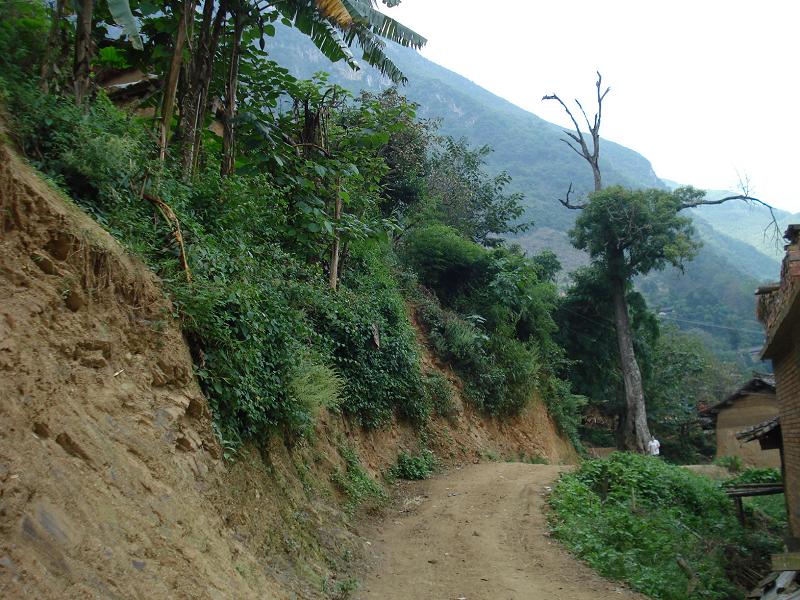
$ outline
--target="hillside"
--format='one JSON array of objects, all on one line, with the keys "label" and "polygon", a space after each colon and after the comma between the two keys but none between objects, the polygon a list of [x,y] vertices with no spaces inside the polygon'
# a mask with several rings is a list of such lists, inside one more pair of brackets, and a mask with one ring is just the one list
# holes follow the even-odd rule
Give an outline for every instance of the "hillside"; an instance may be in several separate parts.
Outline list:
[{"label": "hillside", "polygon": [[[379,482],[400,453],[427,443],[447,465],[470,463],[486,455],[510,457],[534,456],[557,463],[573,461],[578,457],[536,398],[522,414],[502,421],[482,416],[457,394],[451,416],[430,421],[424,436],[408,423],[396,419],[380,430],[365,430],[352,420],[327,409],[320,414],[309,442],[293,444],[276,435],[241,448],[226,460],[207,399],[198,383],[190,352],[158,277],[88,216],[42,179],[0,140],[0,422],[0,478],[4,488],[0,500],[0,588],[8,598],[210,598],[341,599],[355,580],[349,577],[369,544],[357,535],[353,513],[361,502],[379,506],[386,493]],[[425,336],[418,334],[427,371],[445,369],[427,352]]]},{"label": "hillside", "polygon": [[[555,199],[562,196],[571,181],[579,192],[590,190],[591,182],[589,167],[562,143],[562,129],[520,108],[410,50],[390,45],[388,51],[409,79],[402,92],[420,105],[419,116],[441,120],[441,134],[467,138],[474,145],[488,144],[495,149],[486,162],[491,171],[507,171],[513,179],[510,190],[524,193],[525,218],[534,221],[535,227],[515,238],[529,253],[548,248],[557,254],[563,265],[562,282],[567,280],[566,274],[586,262],[586,256],[572,247],[566,233],[574,223],[575,213],[561,206]],[[652,275],[639,284],[646,298],[654,307],[669,307],[678,319],[708,322],[705,333],[711,336],[712,345],[727,357],[739,357],[747,365],[750,359],[741,352],[761,342],[760,335],[731,336],[726,328],[746,325],[746,329],[761,330],[754,318],[755,304],[753,292],[759,283],[774,279],[778,273],[777,255],[765,252],[764,244],[757,244],[761,223],[741,214],[755,209],[739,204],[706,207],[692,211],[699,237],[704,244],[696,261],[682,273],[674,269]],[[374,91],[387,87],[390,83],[369,66],[356,73],[341,63],[330,64],[302,34],[281,27],[268,49],[270,56],[296,75],[306,77],[323,70],[331,73],[330,80],[358,93],[362,89]],[[639,187],[668,187],[669,183],[660,181],[647,159],[629,148],[603,139],[601,160],[605,183]],[[683,329],[696,327],[683,321],[676,321]],[[705,306],[710,298],[719,308]],[[613,118],[612,110],[606,118]]]}]

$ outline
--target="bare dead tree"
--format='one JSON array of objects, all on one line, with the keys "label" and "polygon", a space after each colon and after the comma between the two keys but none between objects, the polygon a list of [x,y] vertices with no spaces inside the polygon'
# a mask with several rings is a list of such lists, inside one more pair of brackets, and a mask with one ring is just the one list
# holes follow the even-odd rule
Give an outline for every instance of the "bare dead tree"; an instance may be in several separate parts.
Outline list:
[{"label": "bare dead tree", "polygon": [[[626,417],[623,426],[623,441],[625,449],[644,452],[651,437],[647,422],[646,409],[641,371],[636,358],[626,293],[628,281],[621,275],[625,249],[621,247],[609,249],[609,280],[614,310],[614,320],[626,399]],[[596,94],[597,110],[591,122],[580,101],[575,98],[575,103],[583,116],[591,139],[591,149],[577,120],[565,102],[557,94],[545,95],[542,100],[555,100],[560,104],[571,120],[575,128],[575,132],[564,130],[566,137],[561,140],[590,165],[593,175],[595,192],[602,190],[602,177],[599,163],[600,151],[600,129],[602,117],[602,105],[606,96],[610,91],[610,87],[602,88],[602,75],[597,71]],[[574,187],[570,184],[566,196],[558,201],[565,207],[574,210],[586,208],[587,204],[575,204],[570,199]]]},{"label": "bare dead tree", "polygon": [[[564,129],[564,133],[569,139],[560,139],[577,154],[586,160],[591,167],[594,179],[594,190],[599,191],[602,187],[601,171],[599,166],[600,146],[600,130],[602,115],[602,104],[605,97],[610,91],[610,86],[601,92],[602,84],[602,75],[597,71],[598,78],[596,83],[597,93],[597,110],[591,123],[580,101],[575,98],[575,102],[582,114],[591,137],[592,147],[590,148],[578,122],[565,102],[557,94],[545,95],[542,100],[555,100],[560,104],[571,120],[575,128],[575,133]],[[562,204],[568,208],[579,208],[576,206],[569,206],[568,197]]]}]

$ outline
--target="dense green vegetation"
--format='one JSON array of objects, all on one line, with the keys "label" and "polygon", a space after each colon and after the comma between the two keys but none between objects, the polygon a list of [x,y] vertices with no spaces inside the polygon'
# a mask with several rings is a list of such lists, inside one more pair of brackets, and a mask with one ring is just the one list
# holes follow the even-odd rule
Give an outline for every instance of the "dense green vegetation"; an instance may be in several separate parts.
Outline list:
[{"label": "dense green vegetation", "polygon": [[585,461],[577,472],[563,476],[549,499],[554,511],[552,523],[556,535],[575,553],[604,575],[624,581],[656,600],[678,600],[742,598],[747,586],[755,583],[746,578],[749,568],[757,571],[768,563],[770,553],[780,547],[780,538],[770,537],[756,529],[742,528],[736,519],[732,503],[717,483],[655,458],[617,452],[606,460]]},{"label": "dense green vegetation", "polygon": [[[198,377],[212,405],[217,431],[227,449],[281,432],[288,440],[312,436],[321,409],[344,412],[365,427],[383,427],[395,414],[422,428],[435,413],[450,419],[454,414],[452,387],[434,375],[421,373],[415,337],[405,309],[409,298],[418,308],[438,353],[464,375],[470,401],[490,415],[503,416],[519,412],[537,391],[550,403],[564,430],[576,439],[577,402],[557,373],[563,354],[552,338],[556,263],[549,257],[529,259],[517,248],[504,247],[500,237],[519,230],[520,196],[506,192],[510,177],[485,173],[486,148],[473,149],[463,142],[436,136],[434,124],[416,119],[414,106],[393,90],[353,97],[321,76],[309,81],[298,80],[251,48],[241,54],[241,116],[236,123],[234,164],[225,141],[203,127],[195,161],[187,172],[180,119],[173,126],[176,141],[159,157],[164,142],[152,134],[153,120],[117,108],[96,88],[80,102],[67,93],[42,93],[37,77],[49,25],[46,10],[34,0],[17,0],[12,6],[22,27],[2,29],[3,70],[2,94],[11,118],[11,133],[30,161],[163,278],[193,351]],[[100,26],[91,33],[106,55],[131,56],[129,48],[108,38]],[[211,90],[223,95],[229,82],[211,78]],[[173,17],[145,17],[143,31]],[[158,54],[159,46],[145,37],[144,52]],[[235,25],[237,14],[222,15]],[[464,276],[461,287],[448,284]],[[167,68],[155,61],[150,69]]]},{"label": "dense green vegetation", "polygon": [[[531,254],[546,249],[555,252],[564,268],[560,276],[562,285],[575,268],[588,264],[586,255],[572,247],[567,234],[577,215],[554,200],[563,196],[569,183],[573,181],[577,197],[593,188],[591,174],[582,161],[559,140],[564,136],[561,129],[485,90],[466,79],[404,48],[388,45],[387,52],[409,78],[403,93],[419,105],[419,116],[441,119],[441,132],[480,147],[487,144],[495,150],[486,156],[487,170],[492,174],[506,171],[512,178],[507,191],[524,194],[522,221],[535,221],[536,227],[513,236]],[[704,243],[695,261],[688,263],[683,271],[670,267],[636,280],[636,286],[655,310],[666,314],[664,320],[703,337],[720,359],[738,363],[743,372],[757,365],[748,351],[761,342],[754,317],[755,301],[752,292],[758,282],[777,278],[778,264],[754,248],[754,243],[766,253],[771,240],[763,244],[764,208],[736,203],[692,209],[690,216],[702,215],[703,220],[695,219],[697,238]],[[327,65],[322,57],[308,56],[308,42],[294,31],[280,29],[270,44],[269,54],[297,76],[307,77],[320,69],[331,70],[331,80],[352,90],[382,90],[388,83],[370,68],[354,75],[342,65]],[[629,149],[604,139],[601,166],[605,184],[638,188],[668,188],[656,176],[646,158]],[[605,115],[613,119],[613,96]],[[743,327],[757,333],[730,334]]]}]

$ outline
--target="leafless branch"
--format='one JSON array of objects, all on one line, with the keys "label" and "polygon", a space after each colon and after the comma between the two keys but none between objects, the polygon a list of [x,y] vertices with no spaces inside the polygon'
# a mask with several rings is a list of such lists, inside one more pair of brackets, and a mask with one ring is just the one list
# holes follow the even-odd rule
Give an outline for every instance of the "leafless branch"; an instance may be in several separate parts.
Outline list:
[{"label": "leafless branch", "polygon": [[579,150],[570,142],[567,140],[562,138],[560,141],[564,142],[569,147],[580,156],[584,158],[584,154]]},{"label": "leafless branch", "polygon": [[780,239],[782,235],[774,209],[771,205],[764,201],[749,195],[747,192],[749,181],[742,185],[745,193],[727,196],[716,200],[701,199],[683,203],[678,210],[682,210],[699,206],[708,205],[717,205],[734,200],[739,200],[747,202],[751,204],[757,204],[765,207],[769,210],[771,221],[765,229],[765,234],[768,229],[772,229],[776,240]]},{"label": "leafless branch", "polygon": [[578,99],[575,99],[574,101],[581,111],[588,128],[591,132],[593,127],[588,118],[587,114],[584,109],[582,105]]},{"label": "leafless branch", "polygon": [[596,83],[597,91],[597,111],[592,122],[579,100],[575,98],[575,103],[583,116],[592,140],[592,148],[590,152],[586,138],[570,108],[562,101],[558,95],[554,94],[544,96],[541,100],[555,100],[560,104],[572,122],[576,133],[564,130],[567,136],[579,144],[580,152],[567,141],[562,139],[573,150],[589,163],[593,171],[595,191],[599,191],[602,187],[599,163],[600,138],[599,133],[602,115],[602,102],[610,90],[610,86],[601,93],[602,75],[597,71],[598,79]]},{"label": "leafless branch", "polygon": [[559,202],[565,207],[569,209],[576,210],[580,210],[586,208],[587,204],[572,204],[570,201],[570,196],[573,192],[573,186],[571,182],[568,189],[564,199],[558,199]]}]

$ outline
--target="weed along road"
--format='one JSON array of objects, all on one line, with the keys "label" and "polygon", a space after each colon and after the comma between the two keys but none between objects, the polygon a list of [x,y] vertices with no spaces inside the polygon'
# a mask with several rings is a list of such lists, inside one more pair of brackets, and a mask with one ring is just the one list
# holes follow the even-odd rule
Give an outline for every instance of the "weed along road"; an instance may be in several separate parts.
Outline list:
[{"label": "weed along road", "polygon": [[644,596],[632,592],[621,585],[602,578],[572,556],[548,535],[544,495],[565,467],[517,463],[483,463],[454,470],[435,479],[407,485],[403,498],[371,533],[374,557],[356,597],[361,599],[420,600],[599,600],[613,598],[646,600]]}]

